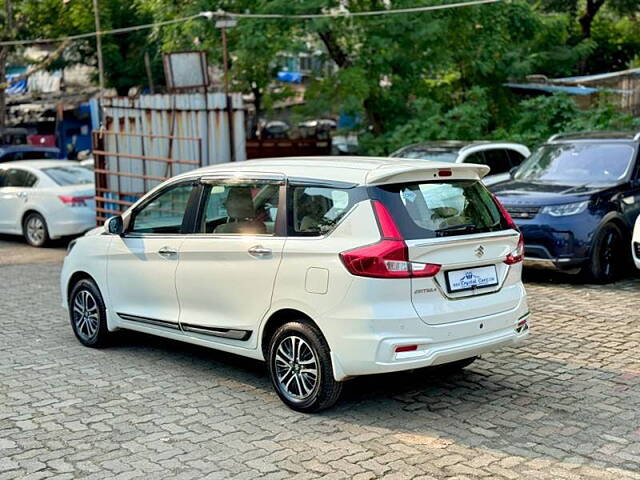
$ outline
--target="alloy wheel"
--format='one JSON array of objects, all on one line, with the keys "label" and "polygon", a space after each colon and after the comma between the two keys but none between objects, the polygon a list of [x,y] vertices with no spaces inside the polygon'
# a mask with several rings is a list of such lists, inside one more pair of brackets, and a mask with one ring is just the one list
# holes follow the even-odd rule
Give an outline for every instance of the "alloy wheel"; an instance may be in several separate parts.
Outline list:
[{"label": "alloy wheel", "polygon": [[99,323],[99,316],[98,305],[95,298],[92,293],[87,290],[79,290],[76,295],[73,302],[73,317],[74,325],[78,335],[85,341],[91,340],[97,334]]},{"label": "alloy wheel", "polygon": [[618,246],[618,237],[616,231],[609,231],[604,240],[601,255],[603,271],[604,275],[608,277],[615,275],[616,266],[616,258]]},{"label": "alloy wheel", "polygon": [[46,235],[44,222],[39,216],[33,215],[28,219],[26,227],[26,232],[29,242],[35,245],[39,245],[43,243]]},{"label": "alloy wheel", "polygon": [[318,385],[319,377],[319,366],[316,355],[310,345],[302,337],[291,335],[284,338],[277,347],[275,359],[275,371],[279,389],[290,401],[297,402],[307,399],[314,393]]}]

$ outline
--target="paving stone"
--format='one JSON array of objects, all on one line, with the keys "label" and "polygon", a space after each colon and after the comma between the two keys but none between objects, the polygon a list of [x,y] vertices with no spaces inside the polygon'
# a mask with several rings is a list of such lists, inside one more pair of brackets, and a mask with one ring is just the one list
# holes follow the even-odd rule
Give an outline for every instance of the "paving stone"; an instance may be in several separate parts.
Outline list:
[{"label": "paving stone", "polygon": [[532,312],[532,334],[524,345],[486,354],[465,371],[450,376],[431,370],[360,378],[346,384],[344,398],[331,410],[318,415],[302,415],[285,408],[274,394],[263,364],[201,348],[134,333],[121,334],[113,347],[102,350],[85,349],[73,337],[59,299],[59,263],[29,262],[28,253],[21,250],[21,261],[0,263],[0,436],[0,480],[57,478],[116,479],[320,478],[503,479],[640,479],[640,355],[640,277],[604,286],[582,285],[573,280],[555,276],[552,283],[533,276],[527,284]]}]

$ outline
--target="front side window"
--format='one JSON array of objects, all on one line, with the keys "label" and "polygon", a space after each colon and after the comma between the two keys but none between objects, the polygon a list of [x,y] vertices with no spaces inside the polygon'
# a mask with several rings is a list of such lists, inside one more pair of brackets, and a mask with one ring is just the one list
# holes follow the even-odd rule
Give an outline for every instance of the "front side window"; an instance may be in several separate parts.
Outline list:
[{"label": "front side window", "polygon": [[357,200],[358,188],[339,188],[319,186],[295,186],[291,188],[290,198],[292,217],[292,227],[290,233],[295,236],[317,236],[329,233],[351,208]]},{"label": "front side window", "polygon": [[583,185],[614,184],[619,182],[625,178],[631,167],[635,152],[633,146],[626,144],[581,142],[546,145],[539,149],[521,165],[515,175],[516,180],[567,185]]},{"label": "front side window", "polygon": [[213,181],[206,186],[204,207],[199,233],[222,235],[274,235],[279,205],[279,195],[281,183],[266,181],[251,181]]},{"label": "front side window", "polygon": [[130,233],[154,234],[177,234],[184,233],[183,226],[185,215],[191,194],[196,187],[192,184],[179,184],[168,188],[143,206],[141,209],[135,212],[129,230]]},{"label": "front side window", "polygon": [[490,193],[478,180],[459,180],[447,182],[421,182],[385,185],[374,188],[373,197],[381,200],[389,210],[398,224],[402,234],[407,239],[421,239],[504,230],[508,227]]}]

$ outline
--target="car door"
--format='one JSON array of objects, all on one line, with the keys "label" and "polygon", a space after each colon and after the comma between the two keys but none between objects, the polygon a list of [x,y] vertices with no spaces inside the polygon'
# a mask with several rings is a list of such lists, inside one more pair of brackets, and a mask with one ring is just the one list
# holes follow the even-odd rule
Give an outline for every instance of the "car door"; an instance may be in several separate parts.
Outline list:
[{"label": "car door", "polygon": [[191,180],[166,186],[134,209],[124,234],[113,239],[108,252],[107,273],[111,315],[116,315],[119,322],[128,322],[132,324],[152,325],[165,328],[178,329],[179,305],[175,287],[175,274],[179,258],[179,250],[187,232],[193,228],[192,206],[198,196],[199,189],[195,181]]},{"label": "car door", "polygon": [[273,287],[285,243],[284,230],[284,213],[279,210],[284,193],[284,177],[252,177],[239,179],[212,178],[203,180],[203,189],[197,233],[188,235],[180,247],[176,286],[181,307],[180,324],[183,330],[194,336],[200,336],[223,343],[240,344],[255,348],[257,326],[270,307]]},{"label": "car door", "polygon": [[29,197],[29,191],[37,182],[37,177],[32,173],[26,170],[19,168],[9,168],[0,170],[0,175],[2,178],[0,185],[0,231],[7,233],[22,233],[22,227],[21,222],[23,208]]}]

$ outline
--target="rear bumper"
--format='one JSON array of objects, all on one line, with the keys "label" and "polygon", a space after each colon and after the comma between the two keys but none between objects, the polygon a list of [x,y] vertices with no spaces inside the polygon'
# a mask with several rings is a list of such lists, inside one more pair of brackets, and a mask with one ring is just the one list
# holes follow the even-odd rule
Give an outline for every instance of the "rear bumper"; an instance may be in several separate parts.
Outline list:
[{"label": "rear bumper", "polygon": [[[529,323],[530,315],[525,294],[517,307],[505,312],[449,324],[435,325],[425,325],[420,319],[414,328],[409,327],[406,320],[398,320],[405,325],[396,332],[384,332],[380,333],[362,331],[349,334],[345,332],[341,342],[332,346],[332,358],[334,365],[334,375],[339,381],[351,376],[393,372],[438,365],[476,356],[484,353],[520,343],[529,333]],[[416,351],[396,352],[397,346],[418,345]],[[409,331],[414,331],[415,335],[408,335]]]},{"label": "rear bumper", "polygon": [[47,219],[49,232],[49,236],[54,239],[66,236],[81,234],[91,229],[96,227],[95,211],[91,209],[78,207],[77,210],[70,208],[66,209],[72,211],[59,211],[49,219]]}]

